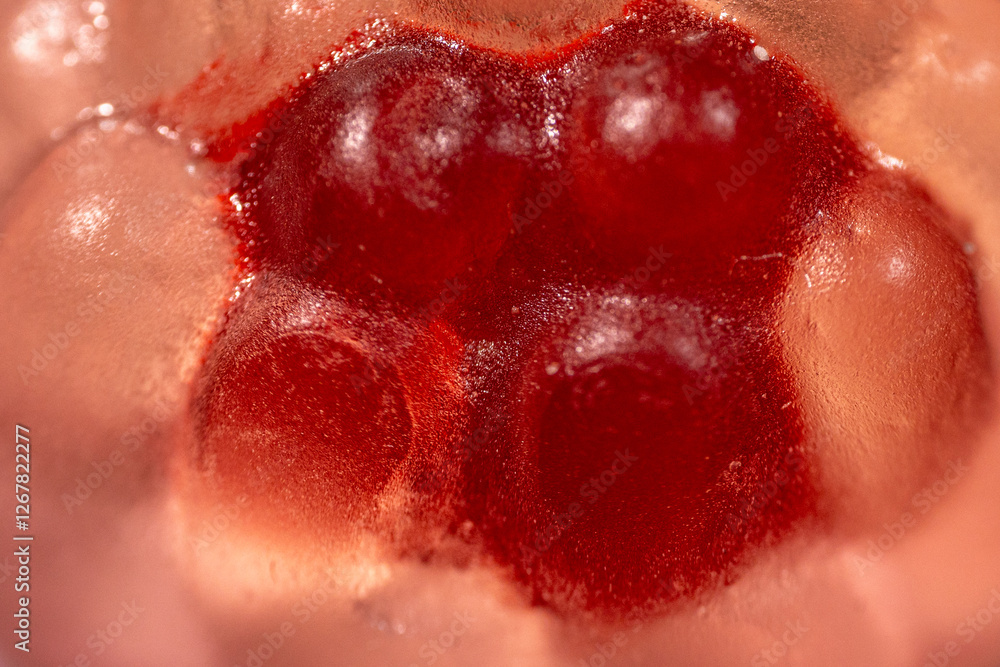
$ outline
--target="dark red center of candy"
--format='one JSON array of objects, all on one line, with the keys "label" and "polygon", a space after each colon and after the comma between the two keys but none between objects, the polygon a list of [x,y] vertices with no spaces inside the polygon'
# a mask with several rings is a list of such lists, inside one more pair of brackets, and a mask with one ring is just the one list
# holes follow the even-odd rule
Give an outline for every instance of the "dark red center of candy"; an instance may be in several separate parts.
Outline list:
[{"label": "dark red center of candy", "polygon": [[474,525],[473,538],[553,606],[619,609],[669,602],[726,576],[746,555],[814,513],[815,495],[803,451],[801,417],[774,326],[791,259],[820,224],[818,214],[869,168],[829,107],[786,60],[768,57],[744,30],[671,1],[631,5],[623,17],[557,53],[528,58],[486,50],[429,31],[400,27],[308,78],[290,100],[272,106],[279,129],[242,162],[242,182],[232,195],[249,279],[212,351],[200,394],[200,464],[223,484],[251,485],[282,501],[304,523],[371,520],[384,494],[402,494],[415,516],[445,515],[450,525]]}]

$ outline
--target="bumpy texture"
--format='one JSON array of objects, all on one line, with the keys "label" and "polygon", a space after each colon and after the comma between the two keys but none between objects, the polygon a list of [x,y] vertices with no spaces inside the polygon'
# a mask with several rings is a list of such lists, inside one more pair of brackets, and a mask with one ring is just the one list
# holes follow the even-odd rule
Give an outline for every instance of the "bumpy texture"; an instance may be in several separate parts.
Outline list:
[{"label": "bumpy texture", "polygon": [[619,610],[669,602],[725,577],[752,548],[774,541],[815,512],[817,491],[803,440],[803,416],[776,325],[795,256],[830,226],[825,213],[875,167],[838,125],[835,113],[790,63],[767,55],[744,30],[672,2],[633,4],[619,20],[557,53],[527,58],[488,51],[409,26],[391,29],[309,77],[291,98],[271,107],[280,129],[244,158],[241,183],[231,195],[247,278],[210,353],[198,396],[199,468],[221,488],[255,489],[260,511],[336,533],[348,525],[373,525],[399,507],[421,525],[439,524],[481,544],[548,605]]}]

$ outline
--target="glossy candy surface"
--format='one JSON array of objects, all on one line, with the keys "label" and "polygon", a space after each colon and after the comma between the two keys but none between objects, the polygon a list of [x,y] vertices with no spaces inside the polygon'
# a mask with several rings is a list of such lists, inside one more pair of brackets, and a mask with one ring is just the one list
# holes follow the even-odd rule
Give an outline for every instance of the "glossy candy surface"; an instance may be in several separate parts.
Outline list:
[{"label": "glossy candy surface", "polygon": [[816,488],[803,442],[803,417],[776,323],[794,259],[808,241],[827,231],[826,211],[874,167],[839,125],[832,109],[787,61],[769,56],[744,30],[672,2],[635,4],[605,29],[557,52],[529,58],[488,51],[427,31],[401,26],[319,71],[279,108],[281,130],[242,164],[242,182],[232,194],[248,280],[210,354],[198,396],[199,464],[221,487],[254,486],[306,523],[328,529],[381,516],[390,496],[425,521],[473,525],[472,538],[531,589],[536,599],[560,608],[625,610],[694,593],[725,576],[757,546],[777,541],[799,522],[816,516]]}]

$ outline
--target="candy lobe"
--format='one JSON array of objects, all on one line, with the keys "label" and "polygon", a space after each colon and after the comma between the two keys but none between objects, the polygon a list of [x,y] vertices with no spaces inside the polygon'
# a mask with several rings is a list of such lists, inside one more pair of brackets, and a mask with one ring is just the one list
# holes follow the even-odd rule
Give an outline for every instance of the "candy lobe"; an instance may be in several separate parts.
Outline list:
[{"label": "candy lobe", "polygon": [[829,512],[842,525],[867,524],[870,516],[892,520],[920,486],[936,479],[940,469],[963,454],[968,438],[963,436],[983,421],[984,397],[989,395],[989,353],[978,308],[975,279],[968,257],[959,242],[948,233],[958,222],[904,171],[879,169],[865,173],[857,187],[828,212],[822,229],[796,261],[779,317],[784,355],[795,372],[810,440],[814,443],[817,479]]},{"label": "candy lobe", "polygon": [[[796,529],[830,527],[831,489],[841,493],[862,477],[843,430],[824,430],[856,386],[845,380],[831,400],[825,378],[868,379],[840,326],[867,317],[849,285],[826,286],[839,301],[812,301],[810,270],[839,262],[822,253],[830,245],[856,249],[856,272],[896,280],[901,303],[897,317],[919,325],[923,303],[905,274],[923,263],[949,269],[927,296],[965,324],[951,353],[965,369],[950,400],[957,403],[982,371],[981,332],[965,261],[944,236],[922,225],[932,202],[899,192],[902,176],[875,165],[840,125],[832,108],[789,62],[763,53],[744,30],[674,2],[642,2],[600,31],[559,52],[528,57],[487,51],[426,31],[404,26],[317,70],[282,111],[281,131],[240,167],[243,181],[233,193],[234,223],[243,241],[245,280],[210,355],[199,392],[199,467],[210,485],[267,489],[274,514],[286,503],[326,530],[370,530],[401,557],[480,559],[510,572],[537,601],[566,613],[611,614],[654,613],[727,581],[760,552]],[[858,202],[920,224],[880,235],[870,245],[843,239],[843,219]],[[905,365],[934,356],[891,327],[874,326]],[[910,413],[873,409],[855,422],[871,432]],[[934,469],[934,456],[919,451],[919,469]],[[897,437],[891,452],[905,451],[908,439]],[[892,389],[892,372],[872,384]],[[441,545],[462,543],[462,557]]]},{"label": "candy lobe", "polygon": [[520,85],[515,69],[484,54],[428,35],[413,34],[350,61],[321,77],[300,100],[293,120],[276,141],[256,193],[257,213],[268,259],[293,272],[302,266],[304,249],[316,239],[329,238],[336,246],[315,273],[315,278],[351,291],[390,289],[402,299],[425,300],[441,290],[446,280],[490,266],[508,234],[507,206],[522,179],[531,141],[514,98]]},{"label": "candy lobe", "polygon": [[[339,326],[295,326],[295,312],[280,314],[287,305],[279,295],[250,294],[249,313],[244,313],[217,343],[198,401],[199,443],[195,464],[218,485],[253,489],[264,497],[253,500],[266,513],[300,516],[317,512],[340,521],[370,516],[373,500],[383,491],[411,450],[413,426],[404,385],[394,364],[357,330],[342,320]],[[263,311],[270,315],[266,319],[254,316]]]},{"label": "candy lobe", "polygon": [[632,263],[641,261],[648,248],[663,244],[670,251],[693,257],[709,255],[727,259],[773,251],[775,246],[792,249],[804,223],[833,200],[863,162],[851,141],[838,130],[830,106],[803,82],[801,75],[782,60],[755,55],[752,37],[732,24],[713,20],[681,5],[650,3],[633,9],[644,16],[616,21],[603,37],[588,44],[567,63],[572,94],[567,123],[568,162],[576,180],[571,194],[581,203],[583,233],[606,253]]},{"label": "candy lobe", "polygon": [[[812,513],[815,500],[801,444],[801,421],[787,371],[770,335],[774,308],[749,311],[717,301],[642,295],[622,287],[569,298],[570,305],[549,306],[552,316],[530,337],[502,334],[512,372],[494,375],[477,403],[481,423],[491,423],[490,456],[494,462],[475,461],[467,475],[474,516],[492,536],[494,547],[541,599],[559,608],[626,611],[647,600],[659,605],[697,591],[736,564],[753,548]],[[501,488],[484,488],[500,475],[508,480]],[[543,302],[528,302],[521,309],[529,312]]]}]

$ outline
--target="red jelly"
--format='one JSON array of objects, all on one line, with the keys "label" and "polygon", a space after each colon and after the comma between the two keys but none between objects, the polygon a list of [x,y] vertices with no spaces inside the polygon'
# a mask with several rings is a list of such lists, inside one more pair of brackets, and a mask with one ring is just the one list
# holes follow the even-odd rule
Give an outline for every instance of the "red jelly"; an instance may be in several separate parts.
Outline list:
[{"label": "red jelly", "polygon": [[[225,332],[215,343],[199,387],[197,464],[216,487],[251,492],[251,511],[299,528],[336,534],[346,527],[379,519],[376,508],[380,495],[435,472],[439,489],[452,486],[457,463],[442,459],[438,438],[444,430],[463,425],[461,389],[455,380],[462,350],[452,333],[440,323],[417,326],[412,322],[400,321],[387,309],[361,309],[330,293],[284,278],[262,273],[233,306]],[[442,504],[435,499],[428,499],[425,508]]]},{"label": "red jelly", "polygon": [[447,279],[467,280],[466,272],[489,269],[509,233],[508,204],[517,192],[536,141],[518,93],[523,89],[523,72],[507,61],[432,34],[406,31],[385,43],[319,76],[297,102],[261,165],[252,167],[254,218],[259,224],[263,263],[288,273],[300,276],[311,248],[320,240],[331,239],[336,246],[313,278],[348,293],[391,293],[394,299],[422,303],[443,291]]},{"label": "red jelly", "polygon": [[765,51],[755,48],[753,38],[731,24],[713,20],[679,4],[657,7],[642,5],[561,64],[571,101],[566,116],[565,140],[569,167],[575,180],[573,190],[580,213],[579,228],[605,255],[617,255],[634,265],[643,261],[650,248],[663,245],[684,260],[724,264],[735,257],[785,251],[817,211],[828,205],[862,162],[838,130],[832,111],[786,62],[770,58]]},{"label": "red jelly", "polygon": [[803,423],[776,331],[777,311],[794,257],[809,236],[823,233],[823,211],[871,168],[828,106],[787,61],[769,57],[744,30],[672,1],[632,5],[621,18],[558,53],[530,59],[489,51],[426,31],[403,27],[313,75],[282,108],[282,130],[243,164],[235,218],[253,281],[235,303],[210,355],[198,399],[201,467],[220,486],[266,490],[255,502],[296,507],[303,520],[329,527],[362,520],[389,506],[475,528],[473,538],[531,589],[537,599],[562,609],[624,610],[667,603],[727,577],[752,548],[778,539],[799,521],[816,514],[816,491],[802,444]]}]

